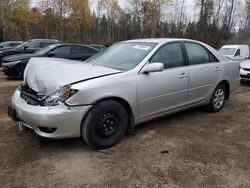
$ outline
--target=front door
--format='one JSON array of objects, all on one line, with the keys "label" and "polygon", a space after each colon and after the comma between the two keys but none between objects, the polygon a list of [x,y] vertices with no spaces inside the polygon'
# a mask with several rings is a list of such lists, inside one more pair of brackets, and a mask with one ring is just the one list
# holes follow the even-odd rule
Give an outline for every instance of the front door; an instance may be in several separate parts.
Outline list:
[{"label": "front door", "polygon": [[145,74],[139,74],[137,82],[138,94],[138,106],[139,120],[143,120],[151,117],[163,114],[169,111],[174,110],[187,104],[187,100],[188,88],[188,75],[189,77],[188,68],[186,65],[181,43],[177,42],[175,43],[167,44],[160,48],[157,53],[153,56],[149,62],[150,63],[158,62],[164,64],[164,71],[160,72],[151,73]]}]

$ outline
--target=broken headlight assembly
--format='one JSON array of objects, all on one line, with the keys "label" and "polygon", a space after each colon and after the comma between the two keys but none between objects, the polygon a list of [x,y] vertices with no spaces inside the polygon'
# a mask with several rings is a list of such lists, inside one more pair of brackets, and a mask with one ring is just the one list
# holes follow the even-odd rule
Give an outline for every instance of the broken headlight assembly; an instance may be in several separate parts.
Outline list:
[{"label": "broken headlight assembly", "polygon": [[54,106],[65,103],[65,101],[74,95],[79,91],[75,89],[71,89],[71,85],[67,85],[67,86],[62,87],[58,90],[49,96],[45,99],[45,105],[48,106]]}]

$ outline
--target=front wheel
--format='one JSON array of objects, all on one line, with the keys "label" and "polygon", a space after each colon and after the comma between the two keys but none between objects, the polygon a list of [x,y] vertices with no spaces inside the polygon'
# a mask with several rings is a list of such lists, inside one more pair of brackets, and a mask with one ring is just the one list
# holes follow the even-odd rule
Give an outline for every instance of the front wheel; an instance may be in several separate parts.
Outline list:
[{"label": "front wheel", "polygon": [[82,124],[81,133],[83,138],[88,145],[96,149],[103,149],[108,148],[116,144],[121,138],[125,133],[127,128],[128,122],[128,115],[124,107],[118,102],[110,100],[106,100],[96,104],[90,111],[84,119]]},{"label": "front wheel", "polygon": [[211,98],[210,102],[207,107],[209,111],[214,112],[219,112],[223,107],[225,103],[226,97],[226,90],[224,85],[222,84],[221,84],[217,86]]}]

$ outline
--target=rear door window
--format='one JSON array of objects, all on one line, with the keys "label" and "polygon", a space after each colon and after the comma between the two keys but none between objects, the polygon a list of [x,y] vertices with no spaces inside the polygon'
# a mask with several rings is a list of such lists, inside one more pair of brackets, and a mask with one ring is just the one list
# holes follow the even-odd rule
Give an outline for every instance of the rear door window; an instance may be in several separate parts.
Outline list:
[{"label": "rear door window", "polygon": [[59,47],[52,51],[51,53],[55,54],[55,56],[60,55],[70,55],[71,47],[69,46],[62,46],[64,47]]},{"label": "rear door window", "polygon": [[78,54],[87,54],[94,53],[94,50],[91,49],[83,46],[72,46],[71,50],[71,54],[73,55]]},{"label": "rear door window", "polygon": [[56,44],[53,42],[40,42],[40,47],[42,48],[48,46],[52,44]]},{"label": "rear door window", "polygon": [[19,44],[20,43],[11,43],[10,46],[13,47]]},{"label": "rear door window", "polygon": [[40,42],[36,41],[32,42],[31,42],[26,45],[28,48],[40,48]]},{"label": "rear door window", "polygon": [[190,43],[186,42],[185,45],[189,61],[189,65],[197,65],[201,64],[210,63],[210,58],[208,50],[202,46],[198,44],[192,43]]}]

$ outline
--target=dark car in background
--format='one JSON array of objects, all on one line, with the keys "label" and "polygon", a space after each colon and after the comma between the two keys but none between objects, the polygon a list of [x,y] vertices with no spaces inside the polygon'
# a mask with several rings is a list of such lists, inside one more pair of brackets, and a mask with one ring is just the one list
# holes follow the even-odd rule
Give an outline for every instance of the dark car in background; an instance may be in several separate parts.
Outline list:
[{"label": "dark car in background", "polygon": [[0,66],[1,64],[2,58],[8,56],[18,54],[28,53],[32,53],[40,49],[49,45],[54,44],[61,43],[57,40],[49,39],[33,39],[28,41],[13,48],[8,49],[4,50],[5,49],[1,50],[0,48]]},{"label": "dark car in background", "polygon": [[107,48],[107,46],[98,44],[89,44],[88,46],[95,48],[99,50],[105,50],[103,49]]},{"label": "dark car in background", "polygon": [[22,41],[8,41],[0,43],[0,50],[5,49],[9,49],[21,44],[25,42]]},{"label": "dark car in background", "polygon": [[24,73],[25,68],[30,58],[35,57],[46,57],[61,58],[75,60],[84,61],[86,60],[95,54],[99,52],[100,51],[96,49],[88,46],[83,45],[71,44],[54,44],[43,48],[31,54],[22,54],[10,56],[3,58],[2,63],[3,70],[6,75],[10,76],[14,76],[20,78],[22,78]]}]

